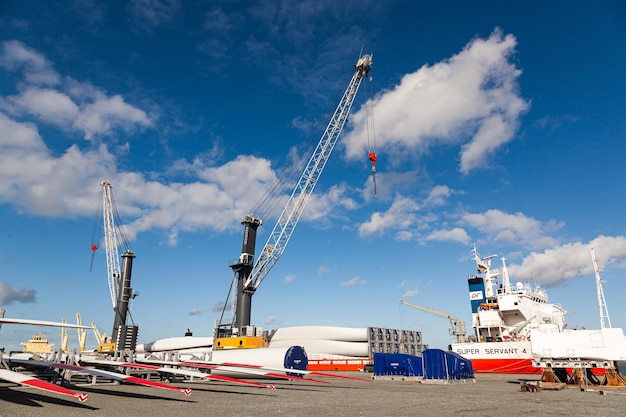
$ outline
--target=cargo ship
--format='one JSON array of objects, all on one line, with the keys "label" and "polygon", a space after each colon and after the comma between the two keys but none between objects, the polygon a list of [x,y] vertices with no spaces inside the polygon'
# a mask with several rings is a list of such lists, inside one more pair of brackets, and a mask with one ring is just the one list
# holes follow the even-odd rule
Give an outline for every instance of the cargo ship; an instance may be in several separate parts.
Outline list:
[{"label": "cargo ship", "polygon": [[475,332],[464,341],[451,344],[451,350],[470,360],[475,372],[486,373],[540,374],[543,369],[533,366],[533,355],[530,338],[532,330],[548,324],[557,332],[562,332],[566,325],[564,316],[566,312],[562,307],[549,302],[547,292],[538,285],[518,282],[513,285],[510,280],[505,258],[501,258],[502,262],[501,270],[492,268],[492,261],[496,255],[480,258],[474,246],[473,257],[476,263],[477,273],[469,276],[468,280],[469,294],[472,312],[472,327]]},{"label": "cargo ship", "polygon": [[53,352],[54,343],[50,343],[47,339],[46,336],[41,333],[36,333],[28,342],[20,342],[23,347],[23,352],[28,353],[48,353]]}]

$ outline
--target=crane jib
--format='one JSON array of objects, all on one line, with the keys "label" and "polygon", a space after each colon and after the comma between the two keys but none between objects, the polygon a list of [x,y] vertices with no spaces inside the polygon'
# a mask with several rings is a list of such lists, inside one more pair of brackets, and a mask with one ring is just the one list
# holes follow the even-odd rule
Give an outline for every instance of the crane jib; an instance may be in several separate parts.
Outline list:
[{"label": "crane jib", "polygon": [[355,66],[356,70],[319,142],[292,193],[251,272],[248,278],[243,285],[246,291],[251,292],[255,291],[280,257],[289,241],[309,198],[312,193],[345,124],[363,77],[368,76],[372,63],[371,55],[365,55],[360,58]]}]

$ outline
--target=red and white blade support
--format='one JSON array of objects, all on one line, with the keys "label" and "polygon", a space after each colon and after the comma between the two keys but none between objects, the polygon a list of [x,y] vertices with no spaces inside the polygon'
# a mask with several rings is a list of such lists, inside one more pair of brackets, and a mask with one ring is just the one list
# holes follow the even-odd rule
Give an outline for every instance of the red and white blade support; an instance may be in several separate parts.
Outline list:
[{"label": "red and white blade support", "polygon": [[77,398],[81,402],[87,401],[88,393],[79,393],[68,389],[58,385],[29,376],[13,371],[5,369],[0,369],[0,379],[26,386],[37,388],[45,391],[57,393],[70,396]]},{"label": "red and white blade support", "polygon": [[[91,360],[86,363],[103,365],[129,367],[133,368],[154,370],[154,371],[173,374],[182,375],[204,379],[240,384],[249,385],[275,390],[275,385],[271,385],[224,376],[209,374],[197,371],[186,369],[173,368],[168,366],[159,366],[148,364],[132,362],[120,362],[108,360]],[[163,364],[177,366],[178,363],[174,362],[169,362],[163,361]]]},{"label": "red and white blade support", "polygon": [[352,380],[367,382],[373,382],[362,378],[351,377],[344,375],[337,375],[313,371],[302,370],[287,368],[278,368],[247,364],[235,363],[225,362],[227,363],[217,363],[204,361],[192,362],[162,361],[142,360],[141,363],[154,363],[175,366],[194,367],[208,369],[243,373],[261,376],[287,379],[304,380],[310,382],[316,382],[327,383],[327,381],[322,381],[309,378],[305,378],[305,375]]},{"label": "red and white blade support", "polygon": [[112,379],[119,381],[129,382],[135,384],[176,391],[181,392],[187,397],[191,394],[191,388],[180,388],[141,378],[114,372],[88,367],[62,363],[25,360],[17,360],[11,359],[11,362],[19,363],[52,368],[64,369]]}]

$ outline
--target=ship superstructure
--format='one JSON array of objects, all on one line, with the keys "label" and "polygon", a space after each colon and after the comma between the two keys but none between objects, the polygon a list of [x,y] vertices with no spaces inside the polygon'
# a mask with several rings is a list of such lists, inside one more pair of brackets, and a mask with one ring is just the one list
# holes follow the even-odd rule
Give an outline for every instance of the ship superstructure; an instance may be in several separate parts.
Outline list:
[{"label": "ship superstructure", "polygon": [[29,341],[25,342],[20,342],[23,347],[23,352],[28,353],[48,353],[53,352],[53,348],[54,344],[49,342],[45,335],[40,332],[34,335]]},{"label": "ship superstructure", "polygon": [[547,293],[541,286],[521,282],[511,283],[505,257],[501,257],[502,269],[492,268],[492,261],[497,255],[480,257],[474,246],[472,255],[478,271],[468,277],[469,296],[472,312],[472,326],[474,333],[467,338],[466,342],[450,344],[452,350],[472,361],[473,369],[477,372],[506,373],[541,373],[540,369],[532,365],[533,359],[530,336],[532,330],[547,325],[556,331],[562,331],[566,326],[564,317],[567,312],[558,305],[549,302]]},{"label": "ship superstructure", "polygon": [[502,258],[502,270],[492,269],[491,264],[495,255],[481,258],[474,247],[473,254],[477,267],[477,274],[469,276],[468,281],[472,312],[472,326],[475,333],[472,340],[479,342],[488,342],[522,340],[528,339],[531,329],[536,328],[543,324],[551,324],[560,332],[565,326],[565,310],[558,305],[549,303],[548,296],[545,290],[538,285],[532,286],[528,283],[519,282],[511,284],[505,258]]}]

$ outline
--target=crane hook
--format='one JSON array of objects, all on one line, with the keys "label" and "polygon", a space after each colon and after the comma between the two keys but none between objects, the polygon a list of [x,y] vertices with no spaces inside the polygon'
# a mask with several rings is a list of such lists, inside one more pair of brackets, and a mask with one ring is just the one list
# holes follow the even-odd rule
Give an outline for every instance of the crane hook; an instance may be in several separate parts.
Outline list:
[{"label": "crane hook", "polygon": [[371,162],[372,166],[372,176],[374,187],[374,196],[377,196],[376,181],[376,171],[375,164],[377,161],[377,157],[374,151],[370,151],[368,154],[368,158]]},{"label": "crane hook", "polygon": [[91,260],[90,267],[89,271],[91,272],[92,270],[95,253],[95,252],[98,248],[99,247],[95,244],[93,244],[91,245],[92,255]]}]

